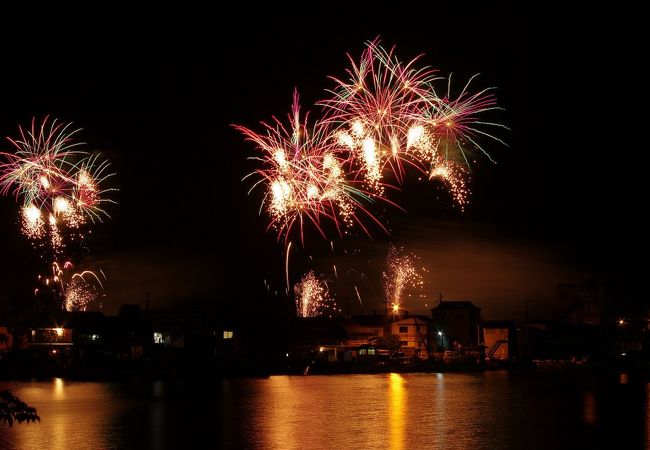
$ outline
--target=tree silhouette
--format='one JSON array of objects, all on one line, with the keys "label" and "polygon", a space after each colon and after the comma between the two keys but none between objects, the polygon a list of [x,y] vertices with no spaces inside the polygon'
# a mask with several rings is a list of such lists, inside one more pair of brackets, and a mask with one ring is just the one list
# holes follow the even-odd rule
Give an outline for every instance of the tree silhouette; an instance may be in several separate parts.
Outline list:
[{"label": "tree silhouette", "polygon": [[11,427],[14,422],[25,423],[40,421],[40,417],[38,416],[35,408],[29,406],[12,394],[7,390],[2,390],[0,393],[0,423],[7,424]]}]

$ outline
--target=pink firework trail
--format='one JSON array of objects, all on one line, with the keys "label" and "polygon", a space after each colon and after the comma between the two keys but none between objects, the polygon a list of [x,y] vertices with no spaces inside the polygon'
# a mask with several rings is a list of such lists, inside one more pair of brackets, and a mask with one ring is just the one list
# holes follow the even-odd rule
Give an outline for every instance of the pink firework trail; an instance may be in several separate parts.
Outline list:
[{"label": "pink firework trail", "polygon": [[75,273],[70,273],[74,266],[68,261],[61,267],[56,261],[52,265],[52,272],[50,276],[39,276],[39,279],[45,288],[51,290],[58,299],[62,309],[68,311],[84,311],[103,297],[104,293],[104,288],[101,279],[106,278],[100,269],[101,278],[94,272],[87,270]]},{"label": "pink firework trail", "polygon": [[[100,221],[108,215],[103,208],[106,203],[115,203],[105,196],[116,189],[102,187],[113,174],[108,172],[109,163],[98,155],[92,155],[77,149],[83,144],[74,141],[75,134],[80,130],[71,130],[71,124],[64,125],[54,120],[49,122],[47,117],[39,126],[33,119],[30,129],[26,131],[19,127],[20,138],[8,138],[15,149],[14,153],[0,152],[0,193],[7,195],[11,192],[21,204],[21,227],[24,234],[33,242],[40,242],[39,246],[45,246],[43,240],[49,238],[49,245],[57,254],[64,245],[63,238],[65,230],[79,231],[80,227],[89,221]],[[67,235],[83,236],[80,232]]]},{"label": "pink firework trail", "polygon": [[257,175],[260,179],[253,187],[263,184],[266,190],[262,205],[272,218],[269,227],[278,230],[278,237],[287,239],[292,229],[298,228],[303,242],[305,222],[311,222],[325,238],[325,232],[321,224],[323,219],[332,220],[340,234],[356,223],[367,231],[361,218],[369,217],[381,226],[380,222],[363,206],[362,201],[373,201],[382,198],[377,193],[362,189],[348,170],[348,152],[330,138],[329,130],[321,123],[315,123],[311,128],[307,123],[307,116],[303,121],[300,117],[299,95],[295,91],[288,127],[275,117],[273,125],[262,123],[265,132],[259,133],[242,126],[235,126],[246,138],[254,143],[262,155],[251,159],[261,162],[261,167],[246,177]]},{"label": "pink firework trail", "polygon": [[479,142],[481,137],[504,142],[488,131],[505,126],[480,119],[484,114],[499,109],[490,88],[470,94],[469,87],[473,76],[457,96],[452,96],[450,77],[444,95],[439,95],[434,85],[442,79],[434,69],[420,64],[421,55],[403,64],[397,57],[394,48],[386,50],[375,40],[367,43],[358,62],[351,57],[347,80],[331,77],[335,86],[328,91],[332,96],[317,103],[323,108],[323,116],[311,127],[301,120],[297,92],[287,126],[275,117],[272,124],[263,123],[264,132],[259,133],[242,126],[234,126],[249,140],[255,143],[263,155],[253,158],[261,164],[254,172],[260,179],[255,185],[264,184],[266,192],[262,205],[271,216],[270,227],[278,229],[278,237],[287,237],[293,228],[299,228],[304,243],[303,225],[309,221],[325,236],[321,219],[332,220],[339,231],[356,223],[368,232],[361,218],[380,222],[364,205],[380,200],[393,204],[386,197],[386,188],[391,186],[387,179],[394,179],[401,185],[410,167],[431,180],[441,180],[462,210],[470,193],[467,184],[470,156],[475,151],[481,152],[491,159]]},{"label": "pink firework trail", "polygon": [[348,71],[349,81],[344,81],[331,76],[337,86],[329,91],[333,96],[318,103],[326,109],[325,119],[335,130],[337,139],[348,148],[354,160],[361,166],[367,182],[375,189],[379,189],[386,167],[390,168],[398,181],[402,180],[405,172],[404,163],[411,163],[404,153],[407,131],[411,125],[410,114],[419,109],[427,97],[429,84],[436,79],[435,72],[431,68],[416,69],[417,58],[405,65],[398,61],[393,52],[384,50],[376,41],[368,43],[358,63],[348,55],[352,67]]}]

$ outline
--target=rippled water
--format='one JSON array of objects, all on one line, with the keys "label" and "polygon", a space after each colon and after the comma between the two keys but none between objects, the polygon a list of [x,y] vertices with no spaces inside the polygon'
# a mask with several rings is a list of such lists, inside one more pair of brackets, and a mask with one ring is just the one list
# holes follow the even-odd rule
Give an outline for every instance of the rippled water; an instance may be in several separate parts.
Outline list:
[{"label": "rippled water", "polygon": [[505,371],[472,374],[394,374],[315,376],[276,376],[264,379],[245,379],[185,382],[153,382],[136,381],[125,383],[51,381],[0,383],[0,389],[7,387],[16,395],[37,408],[42,423],[0,428],[0,448],[14,449],[177,448],[339,449],[416,449],[425,448],[446,449],[647,448],[649,419],[647,411],[650,391],[646,382],[622,376],[600,378],[553,374],[510,374]]}]

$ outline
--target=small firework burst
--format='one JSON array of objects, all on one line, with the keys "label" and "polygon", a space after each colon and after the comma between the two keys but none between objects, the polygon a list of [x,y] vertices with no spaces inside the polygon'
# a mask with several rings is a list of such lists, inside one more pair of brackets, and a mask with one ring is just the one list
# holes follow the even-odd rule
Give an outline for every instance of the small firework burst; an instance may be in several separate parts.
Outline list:
[{"label": "small firework burst", "polygon": [[412,296],[415,291],[422,290],[424,284],[421,272],[417,264],[418,258],[414,253],[405,251],[403,247],[398,248],[393,245],[390,245],[386,262],[386,269],[383,274],[386,303],[395,314],[402,308],[404,303],[408,297]]},{"label": "small firework burst", "polygon": [[[104,295],[104,289],[103,284],[100,278],[95,272],[87,270],[80,272],[72,273],[73,265],[68,261],[61,267],[57,261],[52,264],[50,275],[38,277],[44,287],[49,288],[54,294],[58,300],[61,308],[67,311],[84,311],[95,303],[98,303]],[[100,269],[101,278],[105,278],[104,274]],[[35,291],[38,295],[39,288]]]},{"label": "small firework burst", "polygon": [[313,317],[330,314],[337,310],[336,305],[332,298],[329,296],[327,283],[317,277],[313,271],[309,271],[294,287],[295,294],[297,315],[300,317]]}]

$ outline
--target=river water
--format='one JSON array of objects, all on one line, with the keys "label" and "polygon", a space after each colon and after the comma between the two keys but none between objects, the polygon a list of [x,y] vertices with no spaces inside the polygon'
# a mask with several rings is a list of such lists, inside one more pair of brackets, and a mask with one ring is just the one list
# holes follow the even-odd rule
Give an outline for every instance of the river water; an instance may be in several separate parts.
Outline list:
[{"label": "river water", "polygon": [[544,373],[511,373],[497,371],[471,374],[453,373],[293,376],[225,380],[97,382],[80,382],[58,379],[28,382],[0,382],[0,389],[8,388],[27,403],[37,408],[42,422],[28,425],[0,426],[0,449],[44,449],[48,450],[150,448],[369,449],[535,449],[648,448],[650,384],[621,373],[602,376]]}]

